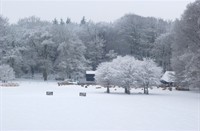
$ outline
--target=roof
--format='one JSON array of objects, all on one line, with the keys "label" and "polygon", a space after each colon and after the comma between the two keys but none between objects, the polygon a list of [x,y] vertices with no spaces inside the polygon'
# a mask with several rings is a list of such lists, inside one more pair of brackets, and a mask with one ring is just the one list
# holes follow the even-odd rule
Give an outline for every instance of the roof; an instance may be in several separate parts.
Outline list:
[{"label": "roof", "polygon": [[171,82],[175,82],[175,72],[173,71],[166,71],[161,78],[161,81],[164,81],[170,83]]},{"label": "roof", "polygon": [[95,71],[86,71],[86,74],[95,74]]}]

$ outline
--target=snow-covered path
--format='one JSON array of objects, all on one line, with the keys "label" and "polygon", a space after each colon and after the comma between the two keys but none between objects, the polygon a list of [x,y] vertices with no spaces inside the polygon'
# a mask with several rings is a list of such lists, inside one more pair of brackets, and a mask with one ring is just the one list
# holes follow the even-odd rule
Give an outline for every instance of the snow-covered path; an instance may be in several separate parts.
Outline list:
[{"label": "snow-covered path", "polygon": [[[111,94],[104,93],[105,88],[97,89],[93,86],[86,88],[78,86],[57,86],[56,82],[30,82],[21,82],[19,87],[0,87],[1,95],[1,115],[1,130],[155,130],[153,131],[160,130],[187,130],[198,131],[200,128],[200,93],[177,91],[165,91],[156,88],[150,91],[150,95],[144,95],[139,93],[142,89],[133,89],[131,95],[125,95],[123,89],[116,89],[118,90],[111,89]],[[46,96],[46,91],[54,91],[54,96]],[[80,97],[78,92],[87,92],[87,97]]]}]

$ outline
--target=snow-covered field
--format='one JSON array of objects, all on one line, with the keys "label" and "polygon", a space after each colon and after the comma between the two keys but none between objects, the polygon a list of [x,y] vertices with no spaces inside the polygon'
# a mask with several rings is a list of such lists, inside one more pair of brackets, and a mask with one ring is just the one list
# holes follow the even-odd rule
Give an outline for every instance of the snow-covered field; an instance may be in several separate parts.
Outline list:
[{"label": "snow-covered field", "polygon": [[[17,82],[21,85],[17,87],[0,87],[1,95],[1,115],[0,113],[1,121],[1,130],[76,130],[155,130],[172,130],[176,131],[181,130],[185,130],[200,131],[200,94],[194,92],[174,91],[165,91],[156,88],[150,91],[150,95],[143,95],[141,89],[131,89],[132,94],[130,95],[124,94],[124,89],[118,89],[116,90],[112,89],[110,94],[105,94],[106,88],[96,89],[94,85],[87,88],[85,88],[78,86],[57,86],[56,82],[22,81],[24,82]],[[45,91],[54,91],[54,96],[47,96]],[[79,96],[79,92],[86,92],[88,96],[84,97]]]}]

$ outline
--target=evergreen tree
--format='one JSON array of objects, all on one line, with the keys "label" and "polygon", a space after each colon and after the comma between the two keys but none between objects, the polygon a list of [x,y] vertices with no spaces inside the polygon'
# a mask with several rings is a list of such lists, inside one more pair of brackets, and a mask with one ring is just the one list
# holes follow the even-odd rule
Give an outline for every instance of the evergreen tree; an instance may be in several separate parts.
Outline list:
[{"label": "evergreen tree", "polygon": [[69,18],[68,19],[67,17],[66,24],[70,24],[71,23],[71,19]]},{"label": "evergreen tree", "polygon": [[58,20],[55,18],[54,17],[53,23],[54,25],[58,25]]},{"label": "evergreen tree", "polygon": [[60,25],[64,25],[65,24],[62,18],[60,20]]},{"label": "evergreen tree", "polygon": [[86,24],[86,20],[84,15],[80,23],[82,25]]}]

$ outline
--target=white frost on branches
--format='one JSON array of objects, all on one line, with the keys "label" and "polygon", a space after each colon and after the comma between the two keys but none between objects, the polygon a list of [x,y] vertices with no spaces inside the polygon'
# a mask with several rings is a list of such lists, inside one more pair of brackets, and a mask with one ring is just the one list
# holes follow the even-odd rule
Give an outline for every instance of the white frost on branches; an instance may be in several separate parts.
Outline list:
[{"label": "white frost on branches", "polygon": [[13,68],[12,68],[8,65],[3,64],[3,65],[0,66],[0,80],[4,82],[8,81],[9,80],[13,80],[15,78],[15,74],[13,70]]},{"label": "white frost on branches", "polygon": [[109,94],[109,86],[114,85],[125,88],[125,93],[130,94],[130,92],[131,88],[135,87],[139,88],[144,88],[144,93],[148,95],[148,88],[155,85],[159,82],[161,76],[162,68],[158,67],[154,61],[150,59],[145,59],[141,61],[134,58],[135,57],[127,56],[123,57],[119,56],[111,62],[106,62],[99,65],[96,72],[95,76],[95,80],[96,78],[98,84],[102,85],[107,87],[107,91]]}]

